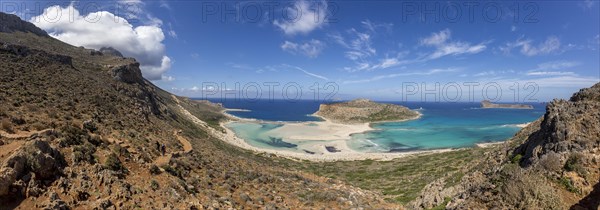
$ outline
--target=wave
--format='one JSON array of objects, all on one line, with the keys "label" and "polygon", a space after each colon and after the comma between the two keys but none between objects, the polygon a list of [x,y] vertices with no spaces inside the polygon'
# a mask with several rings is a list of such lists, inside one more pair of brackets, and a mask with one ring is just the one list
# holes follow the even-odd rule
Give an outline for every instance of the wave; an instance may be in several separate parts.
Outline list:
[{"label": "wave", "polygon": [[523,128],[529,125],[531,123],[529,122],[525,123],[515,124],[506,124],[500,126],[502,127],[516,127]]},{"label": "wave", "polygon": [[231,109],[229,108],[224,111],[231,112],[251,112],[251,110],[245,109]]}]

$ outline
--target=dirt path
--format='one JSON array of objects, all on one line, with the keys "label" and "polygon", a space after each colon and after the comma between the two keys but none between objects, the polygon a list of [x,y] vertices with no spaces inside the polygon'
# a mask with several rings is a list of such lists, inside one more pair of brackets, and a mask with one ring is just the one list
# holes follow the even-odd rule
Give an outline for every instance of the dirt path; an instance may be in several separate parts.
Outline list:
[{"label": "dirt path", "polygon": [[190,142],[185,138],[179,135],[179,133],[182,131],[175,131],[174,134],[183,146],[183,153],[188,153],[192,151],[193,149],[193,148]]},{"label": "dirt path", "polygon": [[5,159],[3,158],[7,157],[15,151],[22,145],[27,141],[14,141],[10,143],[5,145],[0,146],[0,160]]},{"label": "dirt path", "polygon": [[29,137],[34,134],[38,133],[42,133],[53,129],[43,129],[45,130],[37,131],[20,131],[16,133],[12,134],[8,133],[4,131],[0,130],[0,135],[4,138],[14,139],[19,138],[25,138]]},{"label": "dirt path", "polygon": [[[154,162],[155,165],[160,166],[168,165],[174,153],[175,154],[185,154],[190,153],[193,149],[192,144],[184,137],[180,135],[181,131],[174,130],[173,134],[183,146],[183,151],[169,152],[163,156],[160,156],[155,159]],[[188,117],[192,114],[190,113],[182,107],[179,103],[179,101],[176,96],[172,95],[172,96],[181,112]]]}]

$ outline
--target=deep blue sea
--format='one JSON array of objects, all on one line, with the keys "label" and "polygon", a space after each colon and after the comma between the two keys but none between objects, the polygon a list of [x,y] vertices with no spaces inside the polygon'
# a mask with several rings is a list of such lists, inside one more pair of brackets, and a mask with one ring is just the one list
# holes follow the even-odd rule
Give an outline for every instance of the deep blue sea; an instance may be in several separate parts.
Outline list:
[{"label": "deep blue sea", "polygon": [[[520,129],[519,124],[527,123],[535,120],[544,115],[545,109],[545,104],[538,103],[532,104],[535,109],[480,109],[480,103],[447,103],[425,102],[400,102],[378,101],[380,102],[398,104],[420,111],[423,115],[420,119],[403,122],[378,123],[371,126],[378,130],[354,134],[348,144],[353,149],[366,152],[396,152],[422,150],[471,147],[478,143],[482,143],[502,141],[511,137]],[[226,108],[243,109],[248,111],[228,113],[244,118],[250,118],[267,121],[318,121],[322,119],[308,116],[317,111],[321,102],[309,100],[301,101],[270,100],[248,101],[224,101],[216,100],[212,102],[222,103]],[[239,136],[243,137],[253,145],[277,147],[272,145],[264,145],[269,140],[260,134],[276,127],[274,126],[266,126],[264,121],[263,125],[250,130],[248,126],[235,126],[231,127]]]}]

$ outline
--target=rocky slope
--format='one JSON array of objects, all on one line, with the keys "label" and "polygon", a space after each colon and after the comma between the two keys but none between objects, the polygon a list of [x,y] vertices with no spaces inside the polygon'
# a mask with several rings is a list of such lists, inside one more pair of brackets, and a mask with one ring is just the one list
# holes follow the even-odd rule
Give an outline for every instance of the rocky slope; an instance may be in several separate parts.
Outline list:
[{"label": "rocky slope", "polygon": [[368,123],[388,121],[397,121],[413,119],[419,116],[419,113],[402,106],[393,104],[384,104],[378,103],[365,99],[357,99],[352,101],[326,104],[321,104],[318,111],[314,115],[319,116],[337,123],[344,123],[348,124],[359,123]]},{"label": "rocky slope", "polygon": [[481,107],[484,108],[496,108],[515,109],[533,109],[533,107],[532,105],[522,104],[499,104],[493,103],[487,100],[485,100],[481,102]]},{"label": "rocky slope", "polygon": [[[174,96],[155,86],[141,76],[139,65],[134,59],[121,57],[109,50],[99,51],[71,46],[50,37],[37,28],[15,16],[0,13],[0,156],[0,209],[213,209],[242,208],[251,209],[344,208],[399,208],[382,200],[377,194],[346,185],[338,181],[286,168],[290,160],[257,155],[226,144],[211,136],[182,113],[181,106],[209,126],[217,126],[224,117],[219,106]],[[158,146],[165,144],[167,154],[162,157]]]},{"label": "rocky slope", "polygon": [[548,104],[545,115],[541,118],[523,129],[510,140],[487,154],[485,161],[463,177],[460,183],[454,186],[444,187],[444,179],[437,180],[438,184],[432,184],[423,189],[421,198],[412,203],[412,208],[429,208],[440,205],[450,209],[568,209],[598,209],[600,204],[600,82],[590,88],[586,88],[573,95],[570,100],[555,100]]}]

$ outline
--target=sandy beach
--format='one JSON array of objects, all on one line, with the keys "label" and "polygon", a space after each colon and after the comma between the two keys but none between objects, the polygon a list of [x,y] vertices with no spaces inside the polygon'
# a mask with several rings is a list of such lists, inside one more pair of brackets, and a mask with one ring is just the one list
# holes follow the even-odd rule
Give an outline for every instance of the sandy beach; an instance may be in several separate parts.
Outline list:
[{"label": "sandy beach", "polygon": [[[223,113],[232,120],[220,123],[225,131],[218,131],[209,127],[212,135],[232,145],[246,149],[258,153],[266,153],[296,160],[304,160],[322,162],[337,161],[370,160],[388,160],[405,157],[411,155],[437,153],[452,151],[458,149],[445,149],[396,153],[370,153],[360,152],[353,150],[347,146],[347,141],[351,138],[350,134],[365,132],[374,130],[369,123],[357,124],[342,124],[334,123],[326,119],[324,121],[316,122],[283,123],[284,125],[271,131],[275,134],[285,133],[287,135],[286,140],[293,142],[295,140],[303,140],[305,143],[298,147],[299,152],[256,147],[249,144],[243,139],[239,137],[230,129],[226,125],[233,122],[261,122],[257,120],[240,118],[225,112]],[[327,147],[334,148],[338,151],[333,152],[329,151]],[[413,120],[418,119],[421,115],[411,119],[407,120]],[[312,153],[304,152],[300,151],[308,151]],[[314,140],[314,142],[306,142]]]}]

